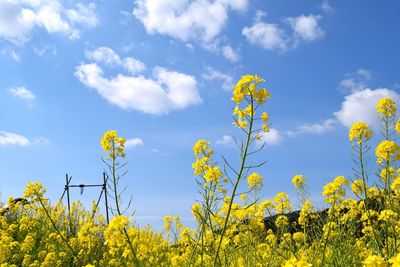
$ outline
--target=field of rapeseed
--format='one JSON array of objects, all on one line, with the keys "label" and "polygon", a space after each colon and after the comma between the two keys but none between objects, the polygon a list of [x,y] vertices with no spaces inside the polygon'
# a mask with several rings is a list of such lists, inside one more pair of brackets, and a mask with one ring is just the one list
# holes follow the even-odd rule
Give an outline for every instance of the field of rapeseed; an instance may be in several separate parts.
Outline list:
[{"label": "field of rapeseed", "polygon": [[[113,218],[108,225],[104,217],[93,206],[92,210],[85,210],[80,202],[73,203],[70,214],[62,203],[51,205],[45,195],[46,191],[40,183],[32,182],[27,185],[22,201],[17,202],[11,198],[0,210],[0,266],[234,266],[400,266],[400,170],[397,165],[400,158],[400,147],[395,141],[400,133],[400,121],[396,117],[395,103],[389,98],[381,99],[376,106],[382,126],[382,141],[375,147],[369,143],[372,133],[367,124],[358,121],[350,128],[349,137],[354,159],[354,177],[339,176],[323,187],[322,195],[329,209],[318,210],[308,198],[306,179],[301,175],[294,176],[292,181],[302,207],[300,211],[294,213],[287,193],[280,192],[272,199],[260,199],[260,191],[263,185],[263,179],[255,170],[263,164],[250,165],[249,158],[261,148],[254,145],[269,128],[269,117],[262,107],[271,94],[263,87],[264,80],[257,76],[245,75],[235,85],[232,98],[234,102],[233,123],[241,132],[244,138],[238,141],[241,161],[239,166],[233,166],[226,160],[224,166],[218,166],[213,158],[214,152],[207,140],[199,140],[193,147],[194,157],[193,170],[202,200],[192,206],[192,212],[198,226],[193,229],[185,227],[177,216],[165,216],[163,233],[148,228],[140,229],[134,225],[134,218],[124,216],[124,205],[119,180],[123,175],[123,165],[125,139],[112,130],[104,134],[101,145],[105,153],[103,160],[109,171]],[[374,153],[377,167],[367,166],[368,155]],[[247,183],[247,192],[238,192],[241,183]],[[369,169],[375,169],[377,173],[370,173]]]}]

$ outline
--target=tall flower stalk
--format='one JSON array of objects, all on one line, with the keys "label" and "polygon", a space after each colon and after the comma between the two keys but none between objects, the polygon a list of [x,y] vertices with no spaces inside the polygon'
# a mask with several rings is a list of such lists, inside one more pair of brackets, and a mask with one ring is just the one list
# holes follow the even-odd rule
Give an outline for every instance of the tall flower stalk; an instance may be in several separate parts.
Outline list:
[{"label": "tall flower stalk", "polygon": [[[115,208],[111,208],[112,213],[117,216],[123,216],[126,210],[128,210],[131,204],[131,199],[129,202],[125,210],[122,210],[122,194],[126,188],[119,192],[119,182],[121,178],[126,175],[126,171],[121,174],[118,173],[119,170],[126,166],[127,163],[121,163],[117,160],[120,158],[125,158],[125,145],[126,139],[123,137],[118,137],[116,130],[108,130],[103,136],[101,140],[101,145],[104,152],[108,153],[106,157],[102,157],[102,161],[106,164],[109,170],[111,177],[111,181],[107,181],[109,187],[113,195],[109,196],[114,200]],[[124,226],[122,230],[125,236],[133,257],[133,263],[137,264],[137,252],[133,246],[132,241],[129,235],[126,227]]]},{"label": "tall flower stalk", "polygon": [[[236,176],[235,180],[231,181],[233,188],[230,196],[228,199],[228,207],[214,257],[214,266],[221,262],[220,261],[219,253],[226,233],[232,209],[232,205],[237,194],[238,187],[240,183],[254,166],[245,166],[249,155],[253,154],[256,151],[249,151],[250,145],[263,137],[260,134],[261,131],[268,132],[269,128],[267,124],[268,120],[268,116],[266,112],[263,112],[259,119],[255,115],[258,110],[265,102],[266,98],[270,98],[270,93],[264,88],[258,88],[259,84],[266,81],[257,76],[249,75],[244,75],[234,87],[232,100],[236,103],[233,113],[234,120],[233,124],[244,132],[246,136],[244,144],[242,142],[241,151],[241,162],[237,171],[228,164],[229,168],[234,172]],[[255,121],[261,119],[262,121],[262,125],[260,129],[255,126]]]}]

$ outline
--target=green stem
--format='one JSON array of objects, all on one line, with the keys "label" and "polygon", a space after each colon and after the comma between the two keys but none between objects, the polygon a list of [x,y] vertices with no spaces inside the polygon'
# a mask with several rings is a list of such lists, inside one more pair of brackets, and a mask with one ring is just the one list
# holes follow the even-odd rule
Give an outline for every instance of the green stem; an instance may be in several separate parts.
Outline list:
[{"label": "green stem", "polygon": [[43,202],[42,201],[38,192],[35,192],[36,197],[37,196],[40,203],[45,212],[53,227],[66,245],[67,245],[68,249],[72,252],[73,255],[77,260],[82,267],[84,265],[82,261],[79,259],[78,255],[70,245],[63,235],[61,233],[57,227],[55,223],[51,217]]},{"label": "green stem", "polygon": [[[247,153],[249,145],[251,138],[253,124],[254,118],[253,112],[254,114],[253,110],[250,119],[249,129],[247,133],[246,143],[245,144],[245,148],[243,152],[242,159],[238,175],[232,192],[226,217],[224,222],[224,226],[221,234],[217,249],[215,253],[214,260],[214,266],[216,266],[219,258],[219,252],[227,227],[227,226],[229,219],[234,198],[236,194],[237,188],[242,177],[242,175],[244,168],[247,156]],[[253,102],[253,98],[251,95],[251,105]]]},{"label": "green stem", "polygon": [[[363,188],[365,199],[368,200],[367,187],[367,179],[364,168],[363,155],[363,143],[361,143],[359,147],[359,157],[360,161],[361,175],[363,182]],[[373,227],[373,232],[374,240],[382,257],[384,256],[384,254],[378,241],[378,239],[375,231]],[[366,211],[368,220],[370,225],[372,226],[372,222],[369,209],[366,206],[364,202],[364,210]]]},{"label": "green stem", "polygon": [[[112,144],[113,148],[112,149],[113,153],[112,162],[112,172],[114,192],[117,214],[120,216],[122,216],[119,205],[119,197],[117,189],[116,167],[116,158],[117,156],[115,144],[115,140],[112,140]],[[133,258],[133,262],[138,265],[138,261],[136,253],[133,247],[132,242],[125,227],[124,226],[123,231],[123,232],[127,240],[129,246],[132,253]]]}]

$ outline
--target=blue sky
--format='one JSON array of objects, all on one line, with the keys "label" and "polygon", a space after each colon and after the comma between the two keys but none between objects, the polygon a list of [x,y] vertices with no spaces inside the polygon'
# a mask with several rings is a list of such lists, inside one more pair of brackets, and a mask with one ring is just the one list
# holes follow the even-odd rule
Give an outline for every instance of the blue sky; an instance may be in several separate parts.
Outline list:
[{"label": "blue sky", "polygon": [[[4,201],[11,195],[19,197],[28,181],[40,181],[47,187],[49,198],[56,200],[63,191],[65,173],[72,175],[74,183],[98,183],[104,167],[100,159],[102,153],[99,142],[104,131],[115,129],[129,140],[127,149],[128,173],[123,182],[128,185],[128,196],[132,193],[136,220],[142,225],[146,223],[159,227],[165,214],[179,214],[187,224],[191,223],[190,206],[198,196],[191,165],[193,160],[192,147],[196,140],[203,138],[210,141],[220,163],[222,154],[234,162],[239,157],[230,137],[244,138],[232,125],[231,87],[243,74],[257,74],[266,79],[266,85],[272,96],[265,106],[271,121],[271,132],[264,137],[267,146],[256,158],[261,161],[266,160],[267,164],[258,171],[264,176],[264,197],[271,197],[279,191],[286,191],[295,199],[290,179],[301,172],[308,180],[312,199],[321,203],[320,191],[323,185],[338,175],[352,176],[351,147],[347,138],[349,125],[358,120],[367,121],[376,130],[378,121],[373,109],[377,100],[387,96],[399,102],[400,39],[398,10],[400,5],[396,0],[379,3],[372,1],[304,1],[216,0],[108,1],[6,0],[0,2],[0,173],[0,200]],[[86,201],[97,198],[98,191],[87,189],[84,195],[74,194],[72,198]]]}]

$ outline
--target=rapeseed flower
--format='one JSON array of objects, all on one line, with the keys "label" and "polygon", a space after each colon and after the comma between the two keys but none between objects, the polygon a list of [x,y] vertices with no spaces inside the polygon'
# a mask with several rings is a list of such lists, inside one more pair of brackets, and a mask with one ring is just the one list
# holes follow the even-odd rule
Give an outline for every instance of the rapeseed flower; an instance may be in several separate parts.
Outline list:
[{"label": "rapeseed flower", "polygon": [[363,262],[364,265],[362,266],[367,267],[386,267],[387,265],[387,264],[383,258],[379,256],[373,255],[369,255]]},{"label": "rapeseed flower", "polygon": [[117,132],[114,130],[108,130],[103,136],[100,143],[104,152],[110,152],[109,156],[112,160],[119,156],[124,157],[125,157],[124,148],[126,140],[124,137],[118,137]]},{"label": "rapeseed flower", "polygon": [[398,146],[396,142],[387,140],[382,140],[376,148],[375,153],[378,159],[377,160],[378,163],[382,163],[383,159],[389,161],[394,158],[398,159],[400,147]]},{"label": "rapeseed flower", "polygon": [[400,267],[400,253],[398,254],[397,255],[397,256],[391,258],[389,261],[392,265],[392,267]]},{"label": "rapeseed flower", "polygon": [[337,176],[334,180],[334,181],[329,183],[323,187],[323,190],[322,195],[326,197],[324,198],[325,202],[333,204],[334,203],[339,199],[344,196],[345,196],[346,191],[345,193],[344,186],[348,184],[348,180],[343,176]]},{"label": "rapeseed flower", "polygon": [[360,144],[364,141],[368,141],[370,138],[372,134],[372,132],[369,128],[368,124],[361,122],[355,122],[351,127],[349,131],[349,139],[352,143],[353,140]]},{"label": "rapeseed flower", "polygon": [[352,192],[357,196],[358,196],[363,192],[366,187],[366,186],[363,180],[359,179],[358,179],[354,181],[351,186]]},{"label": "rapeseed flower", "polygon": [[288,195],[282,191],[274,196],[274,201],[276,212],[279,214],[291,211],[291,206]]},{"label": "rapeseed flower", "polygon": [[251,173],[253,174],[249,175],[247,180],[248,186],[250,189],[253,188],[258,188],[262,187],[262,178],[260,174],[256,173]]},{"label": "rapeseed flower", "polygon": [[302,187],[306,183],[306,179],[302,176],[304,175],[295,175],[292,180],[292,184],[298,189]]},{"label": "rapeseed flower", "polygon": [[376,109],[378,113],[386,117],[394,116],[396,112],[395,102],[391,99],[386,97],[381,99],[377,102]]},{"label": "rapeseed flower", "polygon": [[400,119],[398,120],[397,121],[395,127],[395,129],[398,135],[400,136]]}]

